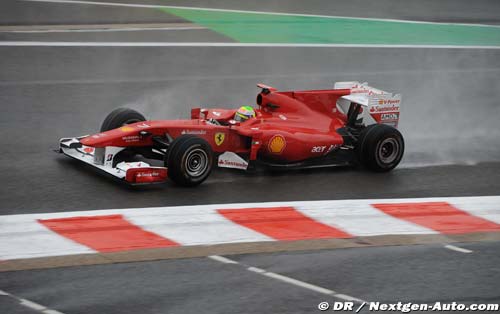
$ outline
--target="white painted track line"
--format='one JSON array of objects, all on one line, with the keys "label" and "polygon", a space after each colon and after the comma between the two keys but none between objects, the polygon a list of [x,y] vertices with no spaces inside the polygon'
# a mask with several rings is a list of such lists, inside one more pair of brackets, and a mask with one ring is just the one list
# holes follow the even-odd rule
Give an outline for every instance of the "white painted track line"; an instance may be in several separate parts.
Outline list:
[{"label": "white painted track line", "polygon": [[0,30],[0,33],[82,33],[105,32],[122,32],[145,31],[166,31],[189,30],[201,30],[206,29],[206,27],[196,26],[188,27],[148,27],[140,28],[142,27],[119,28],[99,28],[77,29],[44,29],[22,30]]},{"label": "white painted track line", "polygon": [[320,44],[298,43],[248,43],[226,42],[92,42],[48,41],[0,41],[0,46],[43,47],[253,47],[288,48],[293,47],[316,48],[391,48],[414,49],[500,49],[500,46],[470,45],[401,45],[397,44],[393,45],[381,44]]},{"label": "white painted track line", "polygon": [[45,314],[65,314],[61,312],[53,309],[48,308],[45,306],[29,300],[22,298],[18,297],[14,295],[1,290],[0,291],[0,296],[10,297],[20,303],[18,304],[32,310]]},{"label": "white painted track line", "polygon": [[65,314],[63,313],[62,313],[56,310],[50,309],[44,309],[46,310],[42,311],[42,313],[47,314]]},{"label": "white painted track line", "polygon": [[209,258],[216,261],[227,264],[237,264],[239,263],[235,261],[224,257],[222,256],[214,255],[209,256],[207,257]]},{"label": "white painted track line", "polygon": [[336,292],[332,290],[311,284],[292,278],[275,273],[271,272],[264,272],[263,275],[280,281],[306,289],[320,293],[329,295],[333,295],[337,293]]},{"label": "white painted track line", "polygon": [[258,273],[265,273],[266,271],[260,268],[255,267],[251,266],[252,267],[248,267],[247,270]]},{"label": "white painted track line", "polygon": [[19,299],[20,301],[20,305],[22,305],[26,307],[30,308],[37,311],[41,311],[46,309],[46,307],[34,302],[30,301],[26,299]]},{"label": "white painted track line", "polygon": [[362,303],[367,301],[347,295],[335,292],[336,291],[319,286],[299,280],[286,276],[276,273],[267,271],[264,269],[259,268],[240,263],[238,262],[222,256],[214,255],[207,257],[213,260],[226,264],[236,264],[244,266],[247,270],[269,278],[270,278],[292,285],[322,294],[328,295],[338,299]]},{"label": "white painted track line", "polygon": [[473,251],[453,245],[445,245],[444,247],[450,250],[456,251],[457,252],[469,254],[474,252]]}]

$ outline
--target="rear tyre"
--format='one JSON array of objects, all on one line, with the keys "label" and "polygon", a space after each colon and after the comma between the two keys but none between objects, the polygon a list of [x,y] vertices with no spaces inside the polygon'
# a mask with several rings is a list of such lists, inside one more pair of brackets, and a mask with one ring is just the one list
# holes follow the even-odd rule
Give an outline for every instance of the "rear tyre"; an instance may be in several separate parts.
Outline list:
[{"label": "rear tyre", "polygon": [[179,185],[189,187],[195,186],[201,184],[209,175],[212,169],[213,161],[213,153],[210,145],[203,139],[193,135],[182,135],[174,140],[170,145],[165,161],[165,165],[168,169],[170,179]]},{"label": "rear tyre", "polygon": [[128,124],[134,123],[142,121],[146,121],[146,118],[140,113],[134,110],[127,108],[118,108],[109,113],[108,115],[102,123],[100,131],[103,132],[118,128]]},{"label": "rear tyre", "polygon": [[401,160],[404,152],[404,141],[400,132],[393,127],[382,124],[377,124],[369,126],[363,130],[359,137],[356,149],[357,149],[358,157],[362,165],[373,171],[380,172],[386,172],[391,170],[397,166]]}]

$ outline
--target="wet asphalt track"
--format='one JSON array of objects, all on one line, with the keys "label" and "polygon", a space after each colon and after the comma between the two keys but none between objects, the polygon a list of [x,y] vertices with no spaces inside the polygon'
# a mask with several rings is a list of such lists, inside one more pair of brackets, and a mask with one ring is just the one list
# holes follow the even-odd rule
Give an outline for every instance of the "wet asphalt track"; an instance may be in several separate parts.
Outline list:
[{"label": "wet asphalt track", "polygon": [[[241,264],[225,264],[206,258],[200,258],[108,265],[90,266],[2,273],[2,289],[12,294],[23,297],[53,309],[68,313],[82,314],[91,313],[266,313],[321,313],[317,308],[318,303],[324,301],[332,303],[339,300],[316,292],[263,276],[247,270],[248,266],[257,267],[368,301],[394,303],[398,302],[429,303],[500,303],[498,284],[500,277],[498,243],[458,244],[475,252],[466,254],[448,250],[439,245],[406,246],[353,249],[339,249],[330,251],[301,252],[229,256]],[[9,300],[0,304],[11,313],[31,313]],[[365,309],[360,313],[371,313]]]},{"label": "wet asphalt track", "polygon": [[[4,184],[1,205],[1,214],[108,208],[282,200],[480,195],[496,194],[500,185],[498,160],[500,156],[499,91],[500,51],[424,49],[233,48],[129,47],[0,47],[0,99],[3,109],[1,117],[3,153],[0,157]],[[159,119],[188,117],[191,106],[208,105],[231,107],[253,103],[257,90],[254,84],[262,81],[284,89],[330,87],[335,80],[366,80],[375,86],[402,92],[406,99],[402,109],[401,128],[406,140],[406,156],[401,168],[389,174],[375,174],[361,171],[333,170],[300,171],[284,175],[249,175],[235,171],[216,171],[201,187],[194,189],[180,189],[171,184],[131,191],[52,151],[61,137],[81,135],[97,131],[104,116],[115,107],[129,106],[145,113],[147,117]],[[463,165],[441,167],[411,167],[434,164],[458,163]]]},{"label": "wet asphalt track", "polygon": [[[28,213],[113,208],[261,201],[484,195],[496,195],[500,189],[500,105],[500,51],[467,50],[391,49],[231,48],[28,48],[0,47],[0,114],[1,143],[0,167],[3,183],[0,194],[0,214]],[[367,80],[375,86],[404,93],[401,126],[407,141],[407,154],[402,167],[389,174],[372,174],[357,170],[341,169],[302,171],[285,174],[242,174],[236,171],[216,171],[205,184],[195,189],[182,189],[170,184],[133,190],[109,180],[69,159],[51,152],[59,137],[84,134],[98,129],[103,117],[115,107],[128,106],[141,110],[150,118],[186,118],[192,105],[236,106],[253,102],[256,92],[255,83],[261,81],[285,89],[328,87],[336,80]],[[221,264],[207,259],[182,260],[80,267],[0,274],[0,289],[67,313],[152,313],[249,313],[262,312],[285,313],[315,313],[317,303],[329,299],[315,293],[255,275],[238,266]],[[469,255],[451,251],[437,245],[268,254],[236,257],[242,262],[372,301],[410,300],[415,302],[450,301],[499,303],[498,243],[462,244],[475,252]],[[390,11],[374,8],[361,1],[355,7],[343,2],[337,7],[326,6],[318,11],[316,4],[304,9],[299,2],[290,2],[284,11],[291,12],[497,24],[496,2],[461,2],[444,1],[407,10],[398,1]],[[56,22],[66,23],[181,22],[176,18],[145,10],[92,8],[88,6],[75,9],[67,5],[29,4],[9,1],[0,12],[0,24],[12,24],[13,18],[21,24]],[[34,313],[10,300],[0,299],[1,313]],[[150,32],[148,40],[185,41],[185,33],[159,36]],[[257,5],[218,2],[226,8],[265,10]],[[37,40],[36,35],[9,35],[8,40]],[[114,34],[122,41],[137,41],[136,34]],[[207,41],[224,39],[207,31]],[[272,1],[267,9],[276,11],[280,7]],[[61,34],[60,40],[69,40],[68,34]],[[425,165],[453,163],[445,167]],[[108,40],[96,34],[96,40]]]}]

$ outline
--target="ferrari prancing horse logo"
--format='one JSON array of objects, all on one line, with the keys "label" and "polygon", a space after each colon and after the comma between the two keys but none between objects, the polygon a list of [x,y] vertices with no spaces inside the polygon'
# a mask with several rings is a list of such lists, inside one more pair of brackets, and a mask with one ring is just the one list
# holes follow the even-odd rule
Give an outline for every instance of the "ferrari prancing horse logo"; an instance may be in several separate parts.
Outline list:
[{"label": "ferrari prancing horse logo", "polygon": [[219,133],[215,133],[214,140],[215,140],[215,144],[218,146],[219,146],[224,142],[225,138],[225,133],[217,132]]}]

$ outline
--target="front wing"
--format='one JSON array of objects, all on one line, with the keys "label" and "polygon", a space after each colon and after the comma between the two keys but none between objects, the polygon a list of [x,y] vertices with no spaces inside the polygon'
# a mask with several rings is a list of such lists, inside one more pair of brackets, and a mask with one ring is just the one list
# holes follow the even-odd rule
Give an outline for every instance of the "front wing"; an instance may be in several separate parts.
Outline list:
[{"label": "front wing", "polygon": [[113,177],[132,185],[139,185],[165,182],[167,178],[167,168],[163,167],[154,167],[143,161],[135,162],[125,162],[127,161],[116,162],[117,154],[125,148],[123,147],[115,147],[111,146],[99,148],[92,147],[83,145],[79,140],[87,136],[72,138],[64,138],[60,139],[59,152],[93,167]]}]

